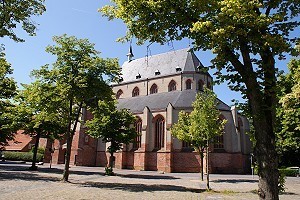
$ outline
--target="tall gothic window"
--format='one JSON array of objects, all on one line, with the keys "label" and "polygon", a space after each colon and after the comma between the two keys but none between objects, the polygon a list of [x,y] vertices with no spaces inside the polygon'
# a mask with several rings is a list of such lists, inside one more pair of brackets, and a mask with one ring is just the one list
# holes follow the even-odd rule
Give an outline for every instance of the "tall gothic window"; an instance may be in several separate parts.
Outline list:
[{"label": "tall gothic window", "polygon": [[153,84],[150,89],[150,94],[153,94],[158,92],[158,88],[156,84]]},{"label": "tall gothic window", "polygon": [[[224,149],[224,137],[223,132],[225,131],[222,131],[222,133],[214,138],[214,149]],[[219,118],[219,120],[224,120],[225,118],[222,114]]]},{"label": "tall gothic window", "polygon": [[192,89],[192,82],[189,78],[186,82],[186,90],[191,89]]},{"label": "tall gothic window", "polygon": [[198,83],[198,89],[199,91],[203,91],[204,84],[203,80],[199,80]]},{"label": "tall gothic window", "polygon": [[168,87],[168,91],[170,92],[171,91],[175,91],[176,89],[176,82],[173,80],[171,80]]},{"label": "tall gothic window", "polygon": [[116,99],[119,99],[123,93],[123,91],[121,89],[117,91],[116,95]]},{"label": "tall gothic window", "polygon": [[134,126],[136,131],[138,135],[137,136],[134,141],[133,146],[134,149],[137,149],[141,147],[141,143],[142,131],[142,120],[139,118],[135,121]]},{"label": "tall gothic window", "polygon": [[139,96],[139,88],[137,87],[135,87],[132,92],[132,97]]},{"label": "tall gothic window", "polygon": [[164,118],[161,116],[159,116],[155,121],[155,146],[154,144],[155,149],[162,149],[160,148],[164,147],[164,136],[165,122]]},{"label": "tall gothic window", "polygon": [[208,89],[212,89],[212,86],[210,82],[207,82],[207,87]]}]

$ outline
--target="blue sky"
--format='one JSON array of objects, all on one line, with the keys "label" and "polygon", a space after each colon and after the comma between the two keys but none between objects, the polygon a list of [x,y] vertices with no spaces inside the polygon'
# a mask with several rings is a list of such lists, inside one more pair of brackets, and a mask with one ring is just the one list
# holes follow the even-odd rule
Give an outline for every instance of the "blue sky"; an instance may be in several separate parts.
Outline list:
[{"label": "blue sky", "polygon": [[[28,36],[23,30],[16,30],[17,35],[26,41],[23,43],[17,43],[7,38],[1,38],[0,43],[5,44],[7,60],[11,63],[14,70],[13,76],[18,83],[29,83],[33,81],[29,76],[31,71],[40,67],[46,64],[51,64],[55,59],[55,57],[45,52],[45,47],[50,44],[53,44],[52,36],[65,34],[79,38],[87,38],[90,42],[94,43],[97,50],[101,52],[101,57],[119,58],[120,66],[127,59],[126,56],[129,47],[129,43],[120,43],[116,42],[117,38],[125,35],[126,29],[125,25],[119,20],[109,21],[97,12],[98,8],[111,2],[108,0],[74,0],[70,1],[66,0],[53,1],[47,0],[46,5],[47,10],[42,16],[32,17],[33,21],[39,24],[36,36],[32,37]],[[157,44],[151,44],[150,49],[152,55],[183,48],[187,48],[189,44],[189,40],[184,40],[179,42],[174,42],[173,45],[166,45],[162,46]],[[242,99],[238,93],[230,91],[225,83],[221,85],[214,86],[214,90],[221,100],[230,105],[232,99]],[[210,61],[213,57],[212,52],[202,52],[200,51],[195,53],[205,66],[211,65]],[[136,58],[144,57],[147,53],[147,44],[140,46],[133,44],[133,52]],[[285,69],[286,61],[283,61],[280,65]]]}]

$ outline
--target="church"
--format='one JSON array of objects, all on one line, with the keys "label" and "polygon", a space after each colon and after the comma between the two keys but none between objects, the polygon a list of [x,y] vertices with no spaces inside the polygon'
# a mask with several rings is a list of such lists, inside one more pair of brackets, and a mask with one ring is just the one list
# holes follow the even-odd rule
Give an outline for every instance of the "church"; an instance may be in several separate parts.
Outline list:
[{"label": "church", "polygon": [[[187,143],[179,140],[171,135],[170,127],[178,121],[178,115],[181,110],[188,112],[192,112],[192,103],[195,99],[196,94],[202,92],[204,85],[213,90],[213,81],[212,77],[205,69],[201,62],[196,56],[192,49],[183,49],[137,59],[133,59],[132,49],[127,53],[128,59],[122,66],[122,71],[119,83],[113,84],[112,87],[118,101],[118,108],[125,108],[130,110],[136,117],[135,128],[139,135],[132,144],[124,145],[123,149],[115,154],[115,167],[124,169],[145,170],[152,170],[168,172],[200,172],[200,158],[197,152]],[[246,133],[249,129],[249,123],[246,117],[238,113],[236,108],[227,105],[218,98],[218,108],[221,113],[220,119],[227,119],[223,134],[215,138],[216,144],[211,144],[210,149],[209,165],[211,173],[246,173],[250,171],[250,161],[251,143],[249,137]],[[78,165],[93,166],[107,166],[109,159],[109,155],[106,151],[108,145],[85,134],[85,126],[79,127],[73,141],[72,150],[71,163]],[[63,163],[64,157],[63,142],[60,143],[56,142],[56,150],[53,155],[53,163]],[[83,113],[83,120],[87,120],[91,117],[89,113],[85,111]]]}]

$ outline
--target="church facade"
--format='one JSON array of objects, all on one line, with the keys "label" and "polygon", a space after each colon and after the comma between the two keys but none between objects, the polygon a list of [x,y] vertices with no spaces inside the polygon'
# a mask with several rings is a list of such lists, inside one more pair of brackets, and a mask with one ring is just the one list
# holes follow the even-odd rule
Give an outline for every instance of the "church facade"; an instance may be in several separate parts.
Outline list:
[{"label": "church facade", "polygon": [[[185,142],[179,140],[171,135],[170,127],[178,121],[178,115],[181,110],[188,112],[192,111],[192,103],[195,99],[196,94],[201,93],[205,84],[209,89],[213,89],[212,78],[209,73],[205,72],[204,67],[191,49],[182,49],[161,54],[138,59],[132,60],[132,52],[128,53],[129,60],[122,65],[122,73],[119,84],[111,85],[118,101],[118,108],[125,108],[130,110],[137,118],[134,124],[136,130],[139,134],[134,143],[128,145],[124,145],[123,149],[115,154],[115,167],[122,168],[140,170],[153,170],[169,172],[200,172],[200,159],[198,153]],[[224,133],[216,138],[217,144],[210,144],[210,155],[209,160],[210,172],[215,173],[247,173],[250,169],[250,161],[251,143],[249,137],[246,133],[249,129],[249,123],[246,118],[238,113],[235,107],[230,107],[219,100],[218,108],[221,113],[220,118],[228,120],[225,126]],[[84,133],[85,131],[84,127],[79,127],[74,138],[72,150],[71,162],[77,165],[98,166],[107,166],[109,159],[109,155],[106,150],[109,144],[105,144],[100,140],[93,139]],[[63,151],[60,144],[54,144],[59,148],[54,153],[54,162],[59,163],[63,163]],[[88,112],[83,112],[83,118],[87,119],[91,117]]]}]

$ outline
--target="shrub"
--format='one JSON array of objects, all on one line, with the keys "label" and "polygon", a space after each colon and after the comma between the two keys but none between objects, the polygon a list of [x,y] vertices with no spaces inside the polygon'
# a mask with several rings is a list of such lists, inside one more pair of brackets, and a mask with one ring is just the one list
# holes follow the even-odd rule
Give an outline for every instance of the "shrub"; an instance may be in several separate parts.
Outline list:
[{"label": "shrub", "polygon": [[[32,152],[12,152],[4,151],[3,154],[5,159],[8,160],[17,161],[21,161],[32,162],[33,156]],[[38,153],[37,156],[37,162],[39,162],[43,161],[43,154]]]},{"label": "shrub", "polygon": [[[37,153],[42,154],[44,155],[45,153],[45,148],[43,147],[38,147]],[[34,152],[35,146],[31,149],[32,154]]]}]

